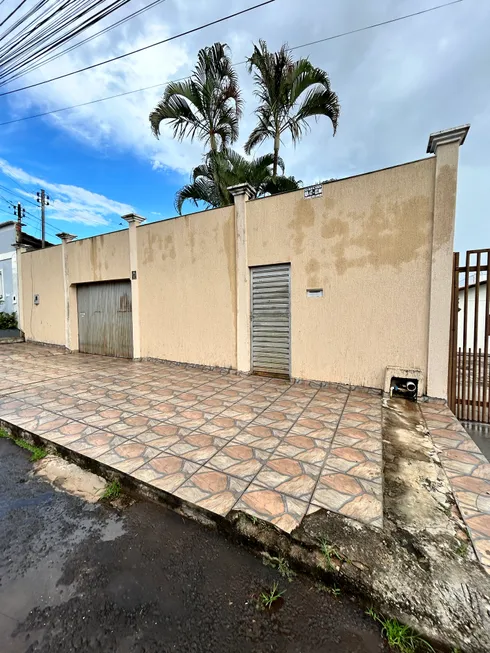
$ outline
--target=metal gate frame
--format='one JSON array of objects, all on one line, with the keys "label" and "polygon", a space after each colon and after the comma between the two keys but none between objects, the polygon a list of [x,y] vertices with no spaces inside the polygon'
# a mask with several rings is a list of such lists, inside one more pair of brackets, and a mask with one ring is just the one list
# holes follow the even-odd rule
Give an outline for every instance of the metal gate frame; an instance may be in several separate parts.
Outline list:
[{"label": "metal gate frame", "polygon": [[[291,379],[292,349],[291,316],[291,262],[287,260],[287,262],[249,266],[249,281],[250,293],[249,291],[250,311],[250,369],[253,374],[274,377],[272,378]],[[254,358],[253,339],[253,270],[255,269],[275,266],[288,266],[289,268],[288,290],[289,296],[289,318],[288,322],[289,336],[289,357],[288,374],[268,372],[254,372],[254,366],[253,362]]]},{"label": "metal gate frame", "polygon": [[[488,284],[490,277],[490,249],[467,250],[464,266],[460,266],[460,253],[454,253],[453,258],[450,341],[448,379],[448,405],[458,418],[462,420],[490,423],[489,394],[489,377],[490,295]],[[483,353],[478,341],[479,333],[480,288],[483,282],[485,286],[485,299],[484,342]],[[468,306],[468,292],[470,287],[475,289],[475,302],[473,314],[473,333],[468,335],[468,318],[470,314]],[[463,311],[462,347],[458,347],[458,314]],[[464,289],[463,306],[459,307],[459,293]],[[470,284],[470,276],[474,272],[476,281]]]}]

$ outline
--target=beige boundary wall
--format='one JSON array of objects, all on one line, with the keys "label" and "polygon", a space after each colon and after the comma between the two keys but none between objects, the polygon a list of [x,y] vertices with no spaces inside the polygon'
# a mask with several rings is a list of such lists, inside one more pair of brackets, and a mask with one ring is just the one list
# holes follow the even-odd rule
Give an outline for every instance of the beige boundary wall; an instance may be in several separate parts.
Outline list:
[{"label": "beige boundary wall", "polygon": [[[291,264],[291,375],[298,378],[383,388],[387,366],[421,370],[423,393],[446,398],[453,239],[459,146],[467,134],[468,126],[431,134],[428,151],[436,156],[322,185],[322,196],[306,199],[303,190],[256,200],[251,199],[251,189],[245,184],[232,189],[236,205],[145,225],[138,215],[125,216],[130,229],[74,242],[69,234],[61,234],[62,245],[41,251],[22,253],[20,266],[22,307],[20,318],[26,339],[62,345],[74,351],[78,349],[77,283],[131,279],[133,303],[133,346],[135,358],[155,358],[250,371],[250,267],[280,263]],[[307,289],[323,289],[323,297],[308,297]],[[39,294],[38,306],[32,299]]]}]

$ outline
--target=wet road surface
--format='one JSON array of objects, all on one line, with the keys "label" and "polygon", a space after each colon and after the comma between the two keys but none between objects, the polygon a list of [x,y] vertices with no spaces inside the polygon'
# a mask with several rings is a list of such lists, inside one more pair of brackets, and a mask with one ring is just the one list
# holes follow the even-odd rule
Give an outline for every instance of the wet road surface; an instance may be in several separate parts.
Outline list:
[{"label": "wet road surface", "polygon": [[[245,549],[222,536],[157,505],[140,501],[120,511],[100,504],[91,505],[78,498],[54,490],[49,483],[30,477],[29,454],[5,439],[0,441],[0,653],[165,653],[170,652],[249,653],[378,653],[386,650],[376,627],[357,604],[342,594],[339,599],[319,590],[312,580],[298,576],[290,583]],[[257,609],[255,596],[275,581],[286,591],[282,608],[272,613]]]}]

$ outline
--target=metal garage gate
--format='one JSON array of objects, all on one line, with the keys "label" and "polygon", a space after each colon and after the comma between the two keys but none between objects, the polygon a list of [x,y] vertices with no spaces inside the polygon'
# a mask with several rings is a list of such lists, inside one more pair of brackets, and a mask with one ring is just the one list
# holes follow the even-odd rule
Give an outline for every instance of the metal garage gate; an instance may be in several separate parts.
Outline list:
[{"label": "metal garage gate", "polygon": [[78,285],[77,289],[79,338],[79,352],[129,358],[133,357],[132,334],[132,312],[131,285],[130,281],[113,281]]},{"label": "metal garage gate", "polygon": [[278,376],[289,378],[290,374],[290,264],[281,264],[252,268],[251,306],[252,346],[252,369],[254,373]]}]

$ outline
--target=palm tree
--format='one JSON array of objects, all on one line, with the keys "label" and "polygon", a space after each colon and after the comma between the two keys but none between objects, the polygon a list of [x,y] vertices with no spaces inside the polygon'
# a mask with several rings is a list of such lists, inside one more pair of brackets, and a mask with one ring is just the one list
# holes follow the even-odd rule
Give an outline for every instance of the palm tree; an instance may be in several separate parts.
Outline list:
[{"label": "palm tree", "polygon": [[273,177],[277,174],[281,137],[286,132],[290,132],[294,145],[299,141],[305,130],[309,128],[308,119],[312,117],[327,116],[332,122],[334,134],[336,132],[340,110],[338,96],[331,89],[328,74],[319,68],[314,67],[307,58],[294,61],[290,50],[285,43],[277,53],[270,53],[264,40],[259,40],[259,46],[255,45],[253,55],[247,59],[249,72],[254,72],[255,94],[261,102],[255,112],[259,120],[245,144],[245,151],[248,155],[257,145],[269,138],[273,138],[274,148]]},{"label": "palm tree", "polygon": [[[203,163],[195,168],[191,175],[191,182],[176,193],[175,206],[180,215],[184,202],[190,200],[198,207],[200,202],[204,202],[208,208],[216,208],[233,204],[233,199],[227,188],[237,184],[247,182],[254,188],[256,196],[299,189],[301,182],[293,178],[279,175],[272,179],[271,170],[274,160],[274,154],[268,154],[250,161],[233,150],[228,148],[218,152],[209,152],[206,156]],[[284,170],[284,164],[279,157],[277,166]]]},{"label": "palm tree", "polygon": [[237,76],[230,61],[228,45],[216,42],[214,45],[199,50],[197,66],[188,80],[168,83],[161,100],[150,114],[149,119],[153,134],[159,138],[161,121],[169,121],[173,128],[174,138],[181,140],[189,136],[192,141],[195,137],[205,142],[212,152],[217,152],[219,148],[224,148],[238,139],[238,128],[242,107],[242,101]]}]

